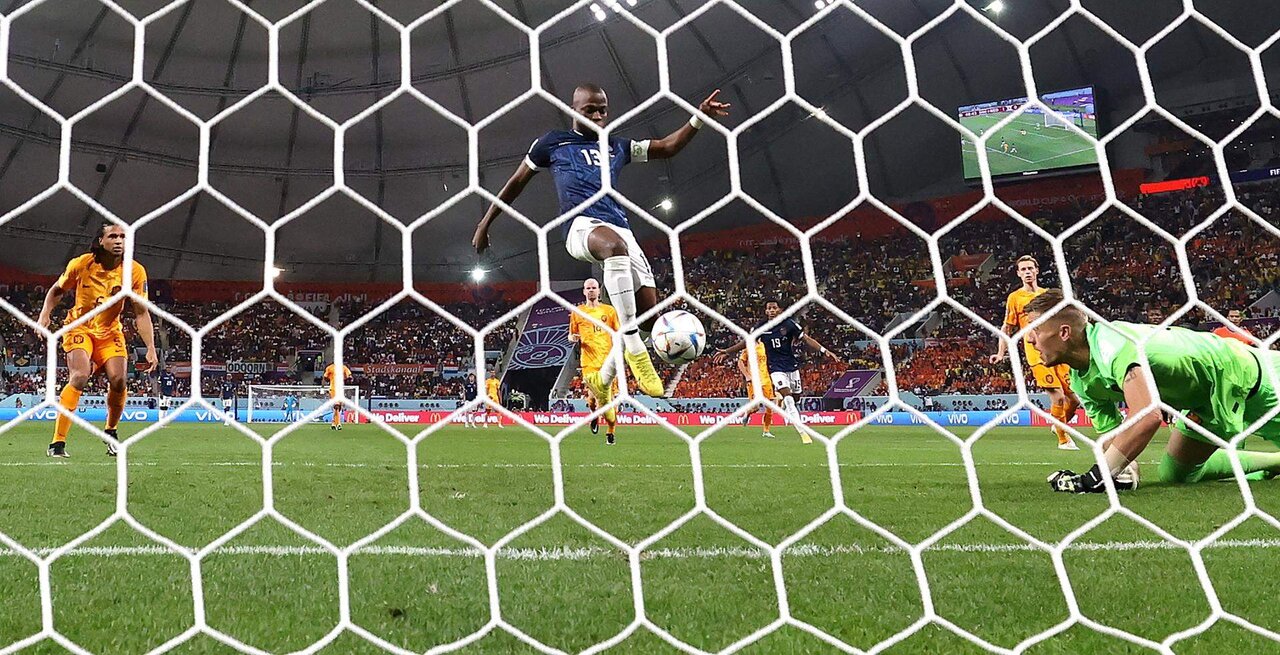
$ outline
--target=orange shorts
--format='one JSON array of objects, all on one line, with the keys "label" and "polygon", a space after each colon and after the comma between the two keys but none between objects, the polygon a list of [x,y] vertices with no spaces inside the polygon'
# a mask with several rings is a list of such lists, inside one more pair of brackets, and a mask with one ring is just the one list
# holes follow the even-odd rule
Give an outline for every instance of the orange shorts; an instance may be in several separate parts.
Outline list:
[{"label": "orange shorts", "polygon": [[1037,386],[1042,389],[1068,389],[1070,384],[1070,367],[1066,364],[1061,364],[1053,367],[1049,367],[1042,364],[1032,365],[1032,375]]},{"label": "orange shorts", "polygon": [[121,330],[105,333],[96,333],[90,329],[79,328],[67,332],[62,338],[62,348],[65,353],[69,353],[75,350],[82,350],[89,354],[91,360],[95,367],[100,367],[112,358],[119,357],[127,358],[128,353],[124,336]]}]

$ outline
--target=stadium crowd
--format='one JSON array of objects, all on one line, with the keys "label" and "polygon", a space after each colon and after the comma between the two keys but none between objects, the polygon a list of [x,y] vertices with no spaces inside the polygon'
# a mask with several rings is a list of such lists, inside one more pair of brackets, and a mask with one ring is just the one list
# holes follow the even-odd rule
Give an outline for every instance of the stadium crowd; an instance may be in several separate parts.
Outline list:
[{"label": "stadium crowd", "polygon": [[[1221,192],[1209,187],[1181,192],[1124,199],[1131,207],[1176,237],[1198,228],[1185,246],[1198,299],[1224,313],[1231,309],[1246,309],[1249,328],[1264,338],[1280,326],[1280,311],[1252,307],[1271,292],[1280,296],[1280,239],[1234,210],[1203,226],[1222,205]],[[1075,292],[1093,309],[1108,319],[1142,321],[1166,317],[1188,299],[1173,244],[1113,207],[1070,235],[1063,249]],[[846,236],[812,242],[817,290],[825,300],[873,330],[897,328],[936,297],[932,267],[922,241],[901,227],[876,237]],[[452,372],[472,365],[472,338],[441,317],[413,303],[399,303],[353,331],[345,344],[348,363],[420,365],[406,373],[355,377],[366,396],[458,398],[463,381]],[[1008,364],[990,365],[985,358],[996,348],[995,336],[957,310],[945,306],[900,329],[892,354],[901,388],[939,394],[1006,394],[1015,388]],[[998,328],[1003,321],[1005,296],[1019,284],[1013,273],[1017,257],[1030,253],[1041,261],[1041,286],[1060,286],[1050,244],[1014,220],[971,220],[949,231],[939,242],[949,296]],[[683,262],[687,293],[748,330],[764,323],[764,304],[771,299],[788,308],[807,295],[799,249],[782,241],[711,250]],[[247,382],[314,384],[332,350],[326,332],[268,300],[251,306],[211,330],[202,343],[205,362],[267,362],[281,367]],[[810,335],[846,359],[844,364],[805,355],[801,372],[807,393],[820,394],[846,369],[880,369],[883,363],[874,341],[818,304],[801,306],[795,316]],[[28,368],[44,363],[46,344],[25,324],[6,313],[0,315],[0,342],[6,374],[0,377],[0,392],[38,391],[44,378]],[[741,396],[747,388],[734,362],[719,364],[704,356],[683,371],[676,395],[681,398]],[[1265,183],[1236,187],[1240,201],[1271,222],[1280,203],[1280,184]],[[191,361],[191,340],[185,332],[157,319],[158,342],[167,363],[181,365]],[[209,323],[231,307],[228,303],[179,303],[163,298],[160,307],[196,327]],[[1031,214],[1030,220],[1053,235],[1074,225],[1095,209],[1077,204]],[[483,326],[511,309],[509,303],[453,303],[445,308],[470,325]],[[38,313],[45,289],[35,285],[3,286],[4,300],[29,318]],[[377,302],[343,302],[313,310],[321,322],[342,326],[376,307]],[[701,313],[711,351],[737,342],[737,334]],[[669,256],[653,256],[652,262],[661,295],[674,290],[673,266]],[[504,351],[516,334],[511,320],[487,335],[486,351]],[[131,379],[131,395],[154,395],[151,378],[139,375]],[[1188,327],[1206,328],[1207,315],[1194,311],[1181,319]],[[125,326],[134,347],[141,345],[132,326]],[[188,393],[187,380],[181,377],[179,395]]]}]

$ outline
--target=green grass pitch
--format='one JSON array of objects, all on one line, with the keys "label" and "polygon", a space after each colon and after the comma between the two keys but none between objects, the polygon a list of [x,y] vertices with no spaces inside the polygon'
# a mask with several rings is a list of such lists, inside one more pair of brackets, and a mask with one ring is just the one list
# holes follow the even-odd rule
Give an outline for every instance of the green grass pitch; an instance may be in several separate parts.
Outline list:
[{"label": "green grass pitch", "polygon": [[[990,136],[986,145],[992,176],[1036,170],[1093,164],[1097,161],[1092,142],[1064,128],[1049,128],[1044,126],[1042,115],[1024,114]],[[965,140],[962,144],[963,171],[966,178],[978,177],[980,173],[975,143]],[[960,122],[975,133],[981,135],[1006,116],[1002,114],[962,118]],[[1002,137],[1017,148],[1017,154],[1004,152],[1000,147]],[[1088,121],[1083,129],[1088,133],[1097,130],[1093,121]]]},{"label": "green grass pitch", "polygon": [[[1060,451],[1045,428],[998,428],[972,447],[979,483],[971,490],[958,447],[926,428],[866,427],[845,438],[834,451],[846,505],[914,544],[970,511],[975,491],[989,510],[1042,539],[1058,540],[1106,508],[1106,497],[1054,495],[1043,481],[1056,468],[1086,469],[1090,455]],[[56,560],[50,568],[53,625],[63,635],[93,653],[140,653],[156,647],[194,625],[190,564],[120,523]],[[576,653],[621,632],[637,617],[629,565],[622,551],[559,514],[510,541],[496,560],[497,603],[503,619],[551,647]],[[337,626],[340,610],[337,559],[275,521],[266,518],[202,560],[204,611],[209,626],[267,652],[288,652],[308,647]],[[484,562],[472,549],[422,521],[412,520],[349,559],[351,620],[389,642],[419,652],[479,631],[492,617]],[[779,618],[779,597],[768,557],[707,517],[698,517],[656,542],[640,555],[644,611],[652,622],[700,650],[719,651]],[[143,524],[187,547],[206,545],[263,508],[260,446],[226,427],[178,425],[159,431],[128,448],[128,510]],[[275,509],[339,547],[354,543],[407,511],[410,500],[408,448],[376,426],[351,426],[339,433],[307,425],[277,443],[272,454]],[[791,615],[864,650],[908,627],[923,614],[922,593],[907,553],[849,519],[838,516],[801,539],[782,558],[782,576]],[[488,545],[554,505],[552,447],[533,433],[510,427],[501,430],[449,428],[426,437],[416,448],[418,494],[423,510]],[[980,516],[922,553],[932,601],[938,615],[1001,647],[1009,647],[1068,618],[1067,600],[1049,558]],[[1082,612],[1094,620],[1158,641],[1204,622],[1211,608],[1186,551],[1161,546],[1159,537],[1128,518],[1114,517],[1087,534],[1063,559]],[[688,443],[658,428],[622,428],[614,448],[581,428],[559,444],[566,504],[627,544],[642,541],[694,507],[695,480]],[[709,508],[767,543],[781,542],[833,506],[833,482],[824,445],[802,446],[789,428],[767,441],[753,428],[731,427],[699,444],[703,485]],[[0,435],[0,530],[33,549],[57,548],[104,521],[116,505],[117,469],[96,440],[74,430],[68,462],[45,459],[50,424],[22,424]],[[1272,560],[1280,546],[1280,533],[1252,518],[1204,553],[1205,568],[1225,609],[1277,631]],[[1233,482],[1176,487],[1153,484],[1157,443],[1144,460],[1147,483],[1122,502],[1180,538],[1201,538],[1242,512],[1243,500]],[[37,568],[6,550],[0,554],[0,648],[41,630]],[[1276,652],[1280,646],[1224,621],[1203,634],[1172,644],[1178,654]],[[1153,652],[1078,625],[1027,651],[1032,654]],[[890,653],[978,653],[980,648],[932,624],[886,651]],[[756,654],[838,652],[796,627],[784,627],[741,651]],[[536,652],[499,628],[458,652],[503,654]],[[646,654],[678,652],[653,633],[642,628],[607,653]],[[346,632],[321,653],[378,653],[380,648]],[[1280,511],[1280,481],[1249,486],[1260,509]],[[200,634],[172,653],[232,653],[232,648]],[[66,653],[46,640],[21,653]],[[265,435],[280,426],[253,426]]]}]

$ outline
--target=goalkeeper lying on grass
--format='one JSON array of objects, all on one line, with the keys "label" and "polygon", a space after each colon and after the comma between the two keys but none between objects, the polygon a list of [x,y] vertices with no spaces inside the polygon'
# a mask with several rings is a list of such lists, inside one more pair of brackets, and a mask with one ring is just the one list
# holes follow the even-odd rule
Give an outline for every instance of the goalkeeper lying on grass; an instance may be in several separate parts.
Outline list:
[{"label": "goalkeeper lying on grass", "polygon": [[[1051,312],[1064,299],[1061,291],[1052,288],[1030,302],[1025,309],[1032,322],[1048,311],[1051,317],[1028,333],[1026,340],[1041,353],[1048,367],[1066,363],[1072,368],[1071,386],[1099,434],[1115,433],[1104,449],[1105,467],[1119,490],[1133,489],[1137,479],[1120,475],[1145,449],[1163,423],[1161,411],[1152,411],[1120,431],[1123,418],[1116,404],[1123,401],[1133,416],[1157,401],[1151,397],[1147,379],[1153,379],[1161,402],[1188,416],[1206,430],[1227,442],[1278,405],[1276,391],[1261,363],[1280,373],[1280,355],[1208,333],[1121,322],[1091,324],[1084,312],[1072,306]],[[1188,418],[1177,418],[1158,472],[1160,481],[1179,483],[1229,478],[1234,474],[1229,454],[1187,425]],[[1097,465],[1083,475],[1059,470],[1048,479],[1055,492],[1104,492],[1103,469]],[[1251,480],[1280,474],[1280,453],[1239,452],[1235,455]],[[1280,446],[1280,415],[1270,418],[1255,433]],[[1143,362],[1136,343],[1145,337],[1147,361]]]}]

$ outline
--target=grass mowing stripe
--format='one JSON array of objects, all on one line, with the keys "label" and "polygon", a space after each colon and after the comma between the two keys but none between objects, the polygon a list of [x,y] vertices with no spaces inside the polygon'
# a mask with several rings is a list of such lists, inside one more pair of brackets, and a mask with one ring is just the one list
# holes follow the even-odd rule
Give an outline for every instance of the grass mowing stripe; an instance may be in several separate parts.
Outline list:
[{"label": "grass mowing stripe", "polygon": [[[502,548],[497,555],[499,559],[530,561],[578,561],[596,558],[619,556],[619,550],[596,547],[554,548]],[[702,559],[735,558],[764,559],[769,556],[764,550],[746,547],[652,548],[643,552],[642,559]],[[411,546],[369,546],[356,552],[360,555],[481,558],[484,551],[472,548],[417,547]],[[863,546],[856,544],[834,545],[800,544],[786,549],[785,556],[820,557],[857,554],[891,554],[905,551],[895,546]],[[1075,542],[1067,551],[1105,552],[1179,550],[1181,546],[1162,540]],[[263,555],[279,557],[329,555],[329,550],[311,546],[230,546],[212,552],[216,555]],[[178,554],[161,546],[136,546],[83,547],[70,550],[63,556],[94,557],[149,556],[174,555]],[[929,548],[926,552],[994,553],[1035,552],[1041,550],[1029,544],[944,544]],[[1280,539],[1221,539],[1206,546],[1207,549],[1237,549],[1280,548]],[[0,557],[15,557],[20,555],[16,550],[0,549]],[[41,548],[34,551],[37,555],[43,556],[53,552],[54,548]]]}]

